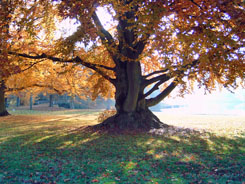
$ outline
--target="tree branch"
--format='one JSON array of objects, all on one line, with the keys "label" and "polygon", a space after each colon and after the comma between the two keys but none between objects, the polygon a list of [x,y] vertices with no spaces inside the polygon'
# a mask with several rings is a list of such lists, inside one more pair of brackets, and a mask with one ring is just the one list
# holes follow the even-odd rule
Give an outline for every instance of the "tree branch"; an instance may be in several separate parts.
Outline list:
[{"label": "tree branch", "polygon": [[152,76],[153,75],[167,72],[169,69],[165,69],[163,70],[155,71],[147,75],[143,76],[142,77],[146,79],[147,78]]},{"label": "tree branch", "polygon": [[161,81],[161,83],[165,82],[172,78],[173,77],[169,75],[171,74],[164,74],[160,75],[156,77],[149,79],[148,81],[146,78],[142,84],[142,88],[144,88],[151,84],[152,84],[158,81]]},{"label": "tree branch", "polygon": [[99,36],[102,41],[102,43],[107,49],[107,50],[110,54],[113,59],[113,61],[116,63],[114,64],[118,64],[118,60],[116,59],[117,57],[114,51],[115,48],[119,48],[118,47],[113,38],[111,34],[104,28],[97,15],[95,11],[94,13],[93,11],[92,18],[94,21],[96,27],[98,31]]},{"label": "tree branch", "polygon": [[106,42],[106,40],[108,41],[109,45],[115,44],[114,41],[114,40],[111,34],[106,30],[104,28],[97,15],[95,11],[92,15],[92,17],[97,28],[99,32],[99,35],[102,41],[105,42]]},{"label": "tree branch", "polygon": [[175,76],[179,77],[177,76],[183,75],[186,70],[190,69],[196,65],[199,64],[200,61],[199,60],[195,60],[190,63],[183,66],[180,66],[177,70],[173,72],[173,76],[175,77]]},{"label": "tree branch", "polygon": [[20,71],[19,73],[24,72],[28,70],[37,64],[43,62],[45,60],[42,60],[38,61],[34,63],[33,63],[26,68]]},{"label": "tree branch", "polygon": [[32,85],[16,88],[8,88],[5,90],[6,92],[19,91],[30,88],[34,87],[47,88],[48,88],[55,91],[57,93],[61,95],[62,94],[67,91],[63,90],[61,91],[57,89],[50,85],[35,84],[33,84]]},{"label": "tree branch", "polygon": [[202,10],[203,10],[202,7],[193,0],[190,0],[191,2],[197,6]]},{"label": "tree branch", "polygon": [[63,60],[63,59],[52,56],[49,56],[43,53],[44,54],[34,56],[26,54],[17,53],[9,51],[8,53],[12,55],[20,56],[23,57],[31,59],[47,59],[51,60],[55,62],[70,63],[78,63],[91,69],[95,71],[101,75],[103,77],[109,81],[113,84],[115,84],[115,79],[113,79],[103,72],[100,68],[103,68],[108,70],[115,71],[115,69],[107,66],[96,64],[86,62],[79,57],[78,56],[72,59],[68,60]]},{"label": "tree branch", "polygon": [[145,47],[145,46],[147,43],[148,38],[149,40],[150,34],[145,34],[147,35],[143,36],[143,38],[139,40],[135,46],[134,47],[135,50],[137,50],[137,54],[140,55],[143,51]]},{"label": "tree branch", "polygon": [[155,91],[159,89],[159,86],[165,82],[167,81],[163,81],[161,80],[153,86],[148,92],[144,94],[142,98],[145,98],[150,95]]},{"label": "tree branch", "polygon": [[142,87],[144,88],[149,85],[160,80],[163,80],[165,82],[170,79],[174,77],[178,77],[179,76],[184,74],[182,73],[186,72],[184,71],[191,68],[192,67],[193,67],[199,63],[199,60],[195,60],[191,63],[187,64],[183,66],[178,67],[176,70],[170,73],[163,74],[147,80],[146,78],[151,76],[155,74],[167,72],[166,71],[170,69],[166,69],[158,71],[152,72],[152,73],[145,76],[144,77],[145,79],[143,83],[142,82]]},{"label": "tree branch", "polygon": [[36,84],[32,87],[48,88],[52,90],[53,90],[60,95],[66,92],[67,91],[63,90],[61,91],[57,89],[50,85],[46,85]]},{"label": "tree branch", "polygon": [[[176,77],[176,79],[161,93],[156,97],[152,99],[149,99],[147,100],[150,105],[151,106],[155,105],[161,101],[163,99],[176,87],[178,82],[177,78],[182,77],[183,77],[185,71],[198,64],[199,62],[198,60],[194,60],[193,62],[180,67],[176,70],[171,73],[166,73],[156,77],[149,79],[148,81],[146,78],[142,84],[143,89],[144,88],[149,85],[155,83],[153,82],[157,82],[148,92],[143,95],[144,98],[148,96],[158,89],[160,85],[174,77]],[[162,70],[153,72],[152,73],[145,76],[143,77],[145,78],[149,77],[155,74],[162,73],[163,73],[169,70],[167,69]],[[151,105],[152,104],[154,105]]]},{"label": "tree branch", "polygon": [[113,79],[106,74],[101,70],[98,68],[96,67],[102,67],[106,69],[109,69],[114,71],[114,68],[107,67],[103,65],[99,65],[90,63],[84,61],[79,57],[78,56],[74,59],[76,63],[79,63],[91,69],[92,69],[98,73],[103,77],[114,85],[115,85],[115,79]]},{"label": "tree branch", "polygon": [[170,94],[175,88],[177,85],[178,83],[176,78],[171,84],[158,95],[156,97],[148,99],[146,99],[146,106],[149,107],[153,106],[157,104]]}]

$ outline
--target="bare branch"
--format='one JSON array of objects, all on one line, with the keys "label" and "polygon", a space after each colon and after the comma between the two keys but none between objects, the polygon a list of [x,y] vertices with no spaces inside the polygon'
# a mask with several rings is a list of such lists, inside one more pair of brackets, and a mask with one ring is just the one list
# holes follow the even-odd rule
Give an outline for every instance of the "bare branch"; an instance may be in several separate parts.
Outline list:
[{"label": "bare branch", "polygon": [[55,91],[57,93],[61,95],[62,94],[66,92],[65,90],[61,90],[57,89],[54,87],[50,85],[49,85],[35,84],[34,87],[47,88],[48,88]]},{"label": "bare branch", "polygon": [[[176,77],[176,79],[159,95],[153,99],[149,101],[149,104],[154,104],[159,102],[168,95],[177,85],[178,81],[177,82],[177,78],[183,77],[185,76],[184,73],[186,70],[191,68],[198,64],[199,62],[198,60],[194,60],[193,62],[180,67],[176,70],[171,73],[167,73],[163,73],[169,71],[168,70],[168,69],[152,72],[152,73],[145,76],[143,77],[145,78],[149,77],[155,74],[162,73],[164,74],[158,76],[150,79],[148,81],[146,78],[142,84],[142,88],[144,88],[149,85],[154,83],[157,82],[147,93],[143,95],[144,98],[148,96],[154,92],[154,91],[158,90],[160,85],[174,77]],[[159,101],[158,102],[154,102],[157,101]]]},{"label": "bare branch", "polygon": [[157,104],[170,94],[175,88],[177,85],[178,83],[176,78],[171,84],[158,95],[156,97],[148,99],[146,99],[146,103],[147,107],[149,107],[153,106]]},{"label": "bare branch", "polygon": [[169,72],[169,69],[165,69],[163,70],[155,71],[147,75],[143,76],[145,79],[152,76],[153,75],[167,72],[168,70]]},{"label": "bare branch", "polygon": [[48,88],[55,91],[57,93],[61,95],[62,94],[67,91],[63,90],[59,90],[54,87],[51,85],[36,84],[32,84],[32,85],[20,87],[18,88],[8,88],[5,90],[6,92],[19,91],[34,87],[47,88]]},{"label": "bare branch", "polygon": [[[186,70],[191,68],[195,66],[199,63],[199,60],[194,60],[194,61],[190,63],[183,66],[178,67],[178,68],[170,73],[163,74],[147,80],[147,79],[144,80],[142,84],[143,89],[144,88],[149,85],[159,81],[161,80],[165,82],[170,79],[174,77],[179,77],[183,75],[183,74]],[[166,72],[168,69],[164,69],[166,70],[158,71],[154,72],[146,76],[143,77],[146,78],[155,74],[162,73]]]},{"label": "bare branch", "polygon": [[155,84],[148,92],[143,95],[143,98],[145,98],[150,95],[155,91],[159,89],[159,86],[165,82],[167,81],[163,81],[161,80]]},{"label": "bare branch", "polygon": [[106,30],[104,28],[97,15],[95,11],[92,15],[92,17],[97,28],[99,32],[99,37],[100,35],[101,40],[105,42],[107,40],[109,44],[109,45],[114,44],[114,40],[111,34]]},{"label": "bare branch", "polygon": [[180,70],[189,69],[197,65],[197,63],[198,65],[200,61],[199,60],[196,60],[192,61],[192,62],[181,67],[180,66],[179,72]]},{"label": "bare branch", "polygon": [[145,79],[143,83],[142,84],[142,88],[146,88],[145,87],[159,81],[161,81],[161,83],[165,82],[172,78],[173,77],[169,75],[171,74],[163,74],[158,76],[153,78],[152,78],[148,80]]},{"label": "bare branch", "polygon": [[39,61],[38,61],[34,63],[33,63],[26,68],[20,71],[19,73],[24,72],[27,70],[28,70],[37,64],[43,62],[45,60],[41,60]]},{"label": "bare branch", "polygon": [[96,12],[93,12],[92,16],[92,20],[93,19],[95,24],[98,31],[99,36],[102,41],[102,43],[107,49],[107,50],[110,54],[113,59],[113,61],[116,63],[114,64],[118,64],[118,62],[116,58],[117,58],[115,53],[114,50],[114,49],[118,47],[113,38],[111,34],[104,28],[97,15]]},{"label": "bare branch", "polygon": [[193,0],[190,0],[191,2],[197,6],[202,10],[203,10],[202,7]]}]

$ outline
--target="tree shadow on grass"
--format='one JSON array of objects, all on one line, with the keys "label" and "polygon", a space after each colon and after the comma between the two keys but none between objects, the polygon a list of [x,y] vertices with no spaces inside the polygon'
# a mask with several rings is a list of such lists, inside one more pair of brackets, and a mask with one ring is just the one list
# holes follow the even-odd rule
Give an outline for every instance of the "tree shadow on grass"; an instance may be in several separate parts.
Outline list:
[{"label": "tree shadow on grass", "polygon": [[32,131],[30,130],[23,134],[14,136],[0,142],[0,183],[121,183],[217,183],[241,183],[245,177],[245,141],[244,137],[229,138],[225,137],[219,137],[212,134],[201,135],[197,134],[187,135],[160,136],[145,134],[128,134],[116,135],[94,132],[89,132],[85,129],[79,129],[72,131],[61,131],[57,129],[50,129],[45,128]]}]

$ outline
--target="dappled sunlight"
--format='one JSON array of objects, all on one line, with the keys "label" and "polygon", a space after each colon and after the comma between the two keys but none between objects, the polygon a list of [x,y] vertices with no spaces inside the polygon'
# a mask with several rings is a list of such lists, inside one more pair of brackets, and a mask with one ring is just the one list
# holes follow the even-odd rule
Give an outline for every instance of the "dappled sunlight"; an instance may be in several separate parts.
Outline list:
[{"label": "dappled sunlight", "polygon": [[[3,181],[15,183],[32,182],[34,177],[39,182],[47,183],[52,182],[62,183],[66,182],[85,183],[170,183],[187,183],[201,181],[204,183],[221,183],[228,180],[239,182],[245,177],[244,168],[244,139],[240,134],[236,136],[230,136],[230,132],[223,136],[219,133],[215,134],[215,126],[210,126],[214,130],[204,133],[196,133],[190,132],[184,135],[177,133],[173,135],[166,134],[160,135],[154,135],[142,133],[128,134],[109,134],[86,130],[86,126],[96,124],[96,116],[74,115],[38,116],[17,116],[0,119],[0,172],[4,173],[0,178]],[[192,126],[190,119],[181,119],[189,129],[195,127],[197,121],[202,122],[202,120],[195,119]],[[238,131],[244,131],[238,123],[238,127],[232,127]],[[231,123],[230,126],[236,125]]]},{"label": "dappled sunlight", "polygon": [[180,161],[187,162],[195,162],[197,159],[195,155],[193,154],[187,153],[183,155],[182,156],[180,160]]},{"label": "dappled sunlight", "polygon": [[56,148],[58,149],[63,149],[69,147],[74,146],[74,142],[72,141],[65,141],[62,143],[64,144],[59,147]]},{"label": "dappled sunlight", "polygon": [[46,135],[48,136],[44,136],[39,138],[35,140],[35,143],[39,143],[45,140],[46,139],[48,139],[54,136],[52,135]]},{"label": "dappled sunlight", "polygon": [[66,132],[74,131],[83,127],[88,127],[86,126],[97,124],[96,120],[97,116],[92,114],[88,116],[79,114],[74,114],[70,115],[53,115],[55,116],[47,115],[13,115],[5,117],[0,117],[0,144],[5,142],[14,138],[18,139],[18,137],[24,136],[30,134],[34,134],[31,136],[21,143],[22,146],[27,145],[31,142],[33,142],[36,144],[62,134],[64,137]]}]

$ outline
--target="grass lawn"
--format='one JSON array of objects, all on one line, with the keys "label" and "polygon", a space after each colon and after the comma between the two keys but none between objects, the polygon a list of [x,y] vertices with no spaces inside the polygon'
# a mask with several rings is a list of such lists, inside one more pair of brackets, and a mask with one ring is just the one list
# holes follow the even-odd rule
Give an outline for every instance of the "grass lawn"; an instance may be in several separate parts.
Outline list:
[{"label": "grass lawn", "polygon": [[172,183],[176,184],[181,183],[234,183],[241,184],[245,182],[245,117],[231,116],[191,116],[158,114],[162,121],[168,124],[207,131],[207,133],[199,134],[159,135],[141,134],[111,135],[85,131],[84,127],[98,123],[96,122],[97,112],[79,111],[68,112],[64,111],[44,113],[34,113],[25,115],[27,111],[17,112],[16,110],[15,115],[0,118],[0,183],[14,183],[18,184],[25,183],[29,184],[36,183],[72,183],[76,184],[95,183],[103,183],[110,184],[114,183],[125,184],[136,184],[152,183],[157,184]]}]

